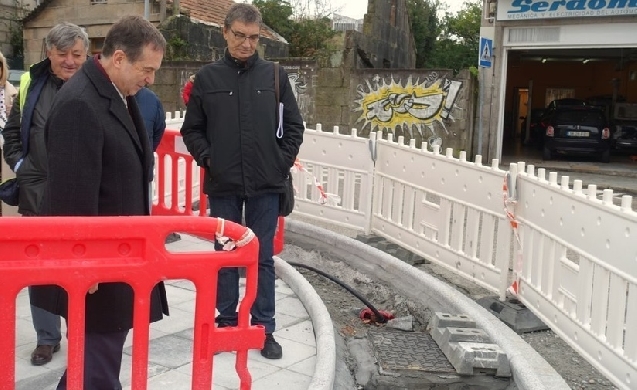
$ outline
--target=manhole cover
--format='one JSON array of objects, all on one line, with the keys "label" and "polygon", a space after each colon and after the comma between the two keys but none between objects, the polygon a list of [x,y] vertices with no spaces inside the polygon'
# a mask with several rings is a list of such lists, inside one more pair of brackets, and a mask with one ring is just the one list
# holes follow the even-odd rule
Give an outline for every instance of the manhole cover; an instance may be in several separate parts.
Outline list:
[{"label": "manhole cover", "polygon": [[456,372],[436,343],[428,333],[417,332],[375,331],[369,330],[368,335],[379,364],[382,369],[387,371],[394,370],[415,370],[427,372],[446,373],[454,373]]}]

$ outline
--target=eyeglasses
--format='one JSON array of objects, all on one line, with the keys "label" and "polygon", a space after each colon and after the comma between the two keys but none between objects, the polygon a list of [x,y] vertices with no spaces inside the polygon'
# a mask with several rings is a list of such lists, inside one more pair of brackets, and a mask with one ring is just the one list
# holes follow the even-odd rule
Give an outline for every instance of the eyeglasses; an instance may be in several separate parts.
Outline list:
[{"label": "eyeglasses", "polygon": [[261,35],[257,34],[248,36],[240,32],[235,32],[234,30],[230,29],[234,36],[241,44],[245,42],[247,38],[248,41],[253,44],[257,43]]}]

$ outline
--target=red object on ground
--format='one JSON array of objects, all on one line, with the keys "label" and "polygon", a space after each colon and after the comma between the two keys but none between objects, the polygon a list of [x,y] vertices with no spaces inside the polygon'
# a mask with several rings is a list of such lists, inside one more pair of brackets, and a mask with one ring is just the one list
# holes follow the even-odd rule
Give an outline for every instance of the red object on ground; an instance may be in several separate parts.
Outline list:
[{"label": "red object on ground", "polygon": [[386,311],[382,310],[376,310],[384,317],[384,321],[379,321],[373,311],[369,308],[363,308],[359,314],[359,317],[364,321],[375,322],[379,322],[384,323],[391,319],[395,319],[394,315]]},{"label": "red object on ground", "polygon": [[[240,390],[251,389],[251,377],[247,367],[248,349],[263,349],[265,337],[264,327],[250,325],[250,309],[257,295],[258,241],[250,230],[238,224],[214,218],[143,216],[125,217],[56,217],[0,218],[0,296],[0,348],[4,353],[0,355],[0,389],[15,389],[15,357],[16,297],[21,290],[30,285],[57,284],[69,293],[68,324],[68,389],[82,389],[84,346],[85,299],[88,289],[97,283],[118,281],[129,284],[134,291],[132,389],[147,389],[150,298],[151,291],[158,282],[170,279],[186,279],[192,281],[196,288],[193,353],[192,390],[210,389],[212,385],[213,357],[216,351],[236,351],[236,370],[241,381]],[[215,323],[215,307],[218,270],[224,267],[246,267],[246,285],[245,296],[238,309],[238,323],[236,327],[216,328]],[[211,240],[218,234],[228,237],[239,244],[236,250],[180,253],[166,251],[165,243],[166,236],[175,230]]]},{"label": "red object on ground", "polygon": [[[158,193],[158,203],[152,205],[152,216],[178,216],[191,215],[207,216],[207,197],[203,192],[203,186],[205,175],[203,168],[191,169],[195,166],[193,157],[189,154],[178,130],[166,129],[160,144],[157,149],[157,173],[155,177]],[[278,255],[283,249],[284,243],[284,217],[279,217],[274,239],[274,254]],[[199,210],[196,212],[192,210],[193,202],[193,175],[199,173]],[[169,191],[165,191],[168,179],[166,175],[170,172]],[[179,169],[179,159],[183,160],[185,168]]]}]

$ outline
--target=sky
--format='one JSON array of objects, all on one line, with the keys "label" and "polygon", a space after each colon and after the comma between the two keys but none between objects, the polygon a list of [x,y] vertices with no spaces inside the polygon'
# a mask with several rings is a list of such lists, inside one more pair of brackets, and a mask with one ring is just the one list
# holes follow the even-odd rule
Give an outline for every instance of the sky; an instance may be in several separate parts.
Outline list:
[{"label": "sky", "polygon": [[[346,16],[358,19],[362,19],[367,9],[367,0],[331,0],[332,5],[335,9],[341,7],[343,9],[338,13]],[[441,3],[446,4],[449,8],[449,12],[455,12],[459,10],[463,4],[464,0],[441,0]]]}]

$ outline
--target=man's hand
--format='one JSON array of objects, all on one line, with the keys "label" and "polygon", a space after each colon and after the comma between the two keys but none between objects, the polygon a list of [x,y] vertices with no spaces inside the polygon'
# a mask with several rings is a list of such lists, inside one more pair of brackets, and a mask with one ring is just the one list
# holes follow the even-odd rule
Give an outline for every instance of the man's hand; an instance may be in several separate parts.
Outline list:
[{"label": "man's hand", "polygon": [[90,287],[88,291],[89,294],[91,294],[95,293],[98,289],[98,285],[96,282],[96,284]]}]

